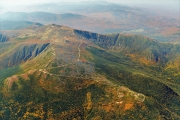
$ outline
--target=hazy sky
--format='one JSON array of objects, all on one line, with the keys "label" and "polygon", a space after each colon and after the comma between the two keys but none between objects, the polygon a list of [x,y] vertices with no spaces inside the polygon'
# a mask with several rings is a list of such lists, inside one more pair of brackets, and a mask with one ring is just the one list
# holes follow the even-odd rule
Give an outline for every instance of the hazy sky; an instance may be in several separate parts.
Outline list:
[{"label": "hazy sky", "polygon": [[[36,3],[40,3],[55,2],[59,2],[63,1],[64,2],[72,2],[87,1],[101,1],[103,0],[0,0],[0,5],[3,6],[12,5],[10,6],[14,5],[25,4]],[[150,4],[165,5],[173,5],[178,6],[180,2],[179,0],[104,0],[104,1],[115,2],[127,4],[132,4],[132,3],[136,4],[143,3]]]},{"label": "hazy sky", "polygon": [[[180,5],[180,0],[103,0],[105,1],[114,2],[123,4],[127,5],[131,5],[135,6],[142,5],[144,7],[146,7],[146,5],[150,5],[159,6],[167,8],[174,9],[179,11]],[[33,3],[40,3],[57,2],[72,2],[89,1],[103,1],[101,0],[0,0],[0,13],[6,9],[7,10],[9,9],[10,10],[16,6],[19,6],[23,4],[26,5],[28,4],[29,5]]]}]

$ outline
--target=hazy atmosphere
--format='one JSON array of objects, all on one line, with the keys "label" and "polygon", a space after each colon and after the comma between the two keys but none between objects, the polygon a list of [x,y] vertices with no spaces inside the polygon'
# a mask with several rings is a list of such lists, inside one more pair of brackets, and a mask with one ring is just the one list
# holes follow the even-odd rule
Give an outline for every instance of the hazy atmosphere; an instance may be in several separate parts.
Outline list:
[{"label": "hazy atmosphere", "polygon": [[0,120],[180,120],[180,21],[179,0],[85,0],[0,0]]},{"label": "hazy atmosphere", "polygon": [[[179,8],[180,2],[179,0],[105,0],[104,1],[118,3],[129,5],[135,5],[133,6],[143,5],[152,5],[161,6],[165,6],[172,9],[177,9]],[[0,7],[3,8],[7,8],[11,9],[9,8],[13,6],[23,5],[27,5],[40,3],[59,2],[80,2],[84,1],[97,2],[102,1],[104,0],[31,0],[32,1],[28,0],[1,0],[0,3]]]}]

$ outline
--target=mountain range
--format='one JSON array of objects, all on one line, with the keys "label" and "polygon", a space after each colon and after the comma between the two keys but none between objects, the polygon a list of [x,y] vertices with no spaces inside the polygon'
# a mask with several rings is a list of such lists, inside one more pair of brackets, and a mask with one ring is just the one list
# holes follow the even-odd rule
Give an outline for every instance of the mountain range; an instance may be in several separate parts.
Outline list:
[{"label": "mountain range", "polygon": [[142,120],[180,120],[180,34],[179,19],[174,11],[167,11],[168,8],[160,8],[151,5],[152,9],[147,6],[137,7],[103,1],[87,1],[85,2],[68,2],[25,5],[14,8],[16,9],[11,8],[11,11],[0,14],[0,120]]},{"label": "mountain range", "polygon": [[0,23],[1,23],[0,28],[0,30],[14,30],[26,28],[33,28],[38,27],[43,25],[39,23],[30,22],[26,21],[13,21],[1,20]]},{"label": "mountain range", "polygon": [[161,43],[151,38],[139,35],[123,34],[100,34],[53,24],[49,24],[38,27],[24,29],[14,30],[1,30],[0,56],[0,119],[63,119],[61,120],[74,119],[79,120],[86,119],[93,120],[115,120],[120,119],[124,120],[131,119],[149,119],[153,120],[162,119],[180,119],[180,74],[179,70],[180,62],[180,44]]},{"label": "mountain range", "polygon": [[12,21],[25,21],[36,22],[44,24],[52,24],[52,23],[60,25],[64,25],[70,27],[89,31],[103,34],[116,33],[122,33],[138,34],[150,37],[155,39],[161,42],[179,43],[179,20],[174,17],[166,15],[166,16],[158,12],[152,11],[148,9],[135,7],[131,7],[119,4],[111,3],[103,1],[105,2],[90,2],[68,3],[63,3],[59,4],[55,3],[35,5],[31,6],[25,6],[26,9],[20,12],[7,12],[0,15],[1,19]]}]

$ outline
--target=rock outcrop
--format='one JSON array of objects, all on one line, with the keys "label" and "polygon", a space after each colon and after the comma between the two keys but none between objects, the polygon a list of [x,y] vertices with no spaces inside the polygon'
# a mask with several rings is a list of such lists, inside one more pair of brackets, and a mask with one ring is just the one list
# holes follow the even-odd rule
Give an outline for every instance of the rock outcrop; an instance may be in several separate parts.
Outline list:
[{"label": "rock outcrop", "polygon": [[40,54],[43,50],[48,47],[49,43],[45,43],[47,44],[38,44],[22,45],[18,46],[14,51],[7,56],[3,57],[5,58],[1,60],[2,66],[0,67],[4,68],[8,68],[19,64],[22,62],[24,62],[35,57]]},{"label": "rock outcrop", "polygon": [[0,35],[0,43],[5,42],[6,42],[10,39],[8,37],[1,34]]}]

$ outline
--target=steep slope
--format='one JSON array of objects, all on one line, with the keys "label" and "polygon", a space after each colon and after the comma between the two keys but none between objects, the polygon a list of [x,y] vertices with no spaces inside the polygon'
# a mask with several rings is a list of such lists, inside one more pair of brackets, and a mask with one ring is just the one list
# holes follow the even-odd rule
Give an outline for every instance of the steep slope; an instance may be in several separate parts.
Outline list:
[{"label": "steep slope", "polygon": [[0,43],[6,42],[10,39],[8,37],[1,34],[0,35]]},{"label": "steep slope", "polygon": [[32,59],[42,52],[45,48],[46,49],[49,44],[50,43],[45,43],[47,44],[33,44],[27,45],[25,44],[16,46],[15,48],[8,51],[8,53],[7,51],[5,55],[0,56],[1,60],[0,59],[1,63],[0,61],[1,65],[1,68],[9,68],[13,66],[15,66],[19,64],[28,60],[28,59]]},{"label": "steep slope", "polygon": [[[175,59],[168,56],[176,54],[179,55],[179,45],[174,46],[172,45],[159,43],[146,37],[130,35],[122,35],[118,34],[114,35],[103,35],[80,30],[76,30],[63,26],[51,24],[49,25],[40,27],[30,32],[15,36],[8,42],[4,44],[10,47],[12,42],[17,53],[10,52],[8,59],[16,58],[20,61],[26,58],[25,56],[29,56],[27,61],[21,62],[15,66],[8,69],[4,69],[0,70],[1,79],[0,90],[0,119],[60,119],[64,120],[69,119],[75,119],[80,120],[85,119],[112,120],[123,119],[121,120],[134,119],[150,119],[154,120],[159,119],[180,119],[180,107],[178,103],[180,102],[179,86],[178,79],[168,80],[168,76],[164,76],[164,78],[160,78],[158,74],[164,74],[165,67],[158,67],[163,65],[166,66],[169,62]],[[156,57],[148,60],[154,63],[151,64],[145,64],[134,60],[135,58],[130,56],[130,54],[136,54],[139,59],[145,54],[144,51],[150,52],[152,56],[156,53],[160,53],[170,46],[170,51],[166,52],[167,56],[162,56],[165,54],[159,54],[160,60],[156,61]],[[151,48],[152,45],[157,48],[155,52]],[[16,39],[23,36],[26,37],[22,40]],[[172,76],[167,70],[166,74]],[[167,61],[163,62],[166,57]],[[2,57],[3,53],[0,54]]]},{"label": "steep slope", "polygon": [[[102,35],[95,33],[90,33],[86,31],[76,30],[74,32],[98,45],[108,51],[108,54],[112,54],[114,55],[114,59],[117,59],[122,57],[122,55],[127,57],[133,61],[133,62],[137,63],[142,66],[146,68],[144,69],[148,69],[151,71],[145,71],[148,73],[145,75],[152,77],[156,74],[155,76],[159,79],[159,78],[164,80],[159,80],[162,82],[175,87],[173,87],[180,95],[180,89],[176,85],[174,86],[173,84],[179,84],[179,67],[180,65],[178,61],[180,60],[179,55],[180,55],[179,50],[180,52],[180,45],[174,45],[169,43],[163,44],[165,43],[160,43],[152,39],[138,35],[131,35],[127,34],[127,35],[122,34]],[[130,64],[125,61],[124,64]],[[98,53],[97,51],[94,53]],[[114,61],[118,62],[118,60]],[[110,58],[107,59],[111,59],[111,56]],[[155,73],[152,72],[157,72]]]},{"label": "steep slope", "polygon": [[[86,31],[76,30],[75,29],[75,33],[76,33],[102,47],[113,52],[122,53],[128,55],[133,58],[137,61],[142,62],[145,64],[147,64],[151,62],[154,63],[166,64],[171,57],[177,55],[171,53],[177,53],[180,54],[178,52],[180,48],[179,45],[175,46],[171,44],[167,44],[159,43],[156,41],[147,37],[144,37],[140,35],[119,34],[105,35],[100,35],[96,33],[90,33]],[[140,61],[141,59],[141,58],[145,61]]]}]

